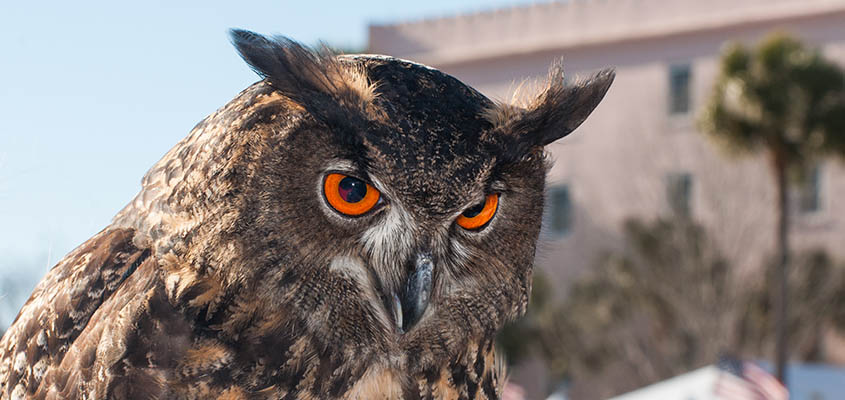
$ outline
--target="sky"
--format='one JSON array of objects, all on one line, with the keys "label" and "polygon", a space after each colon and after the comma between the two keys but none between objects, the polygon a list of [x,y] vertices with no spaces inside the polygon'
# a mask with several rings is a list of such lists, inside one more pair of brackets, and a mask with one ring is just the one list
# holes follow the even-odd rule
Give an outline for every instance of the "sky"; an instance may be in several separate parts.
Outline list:
[{"label": "sky", "polygon": [[310,45],[322,40],[340,48],[365,48],[369,23],[389,23],[478,11],[530,3],[524,0],[434,0],[403,2],[382,0],[346,2],[290,1],[224,2],[220,1],[140,2],[91,1],[53,2],[30,1],[4,2],[0,16],[0,275],[42,275],[65,254],[110,223],[111,218],[139,191],[141,177],[165,152],[187,134],[194,125],[258,78],[238,57],[228,41],[227,30],[235,26],[267,34],[282,34]]}]

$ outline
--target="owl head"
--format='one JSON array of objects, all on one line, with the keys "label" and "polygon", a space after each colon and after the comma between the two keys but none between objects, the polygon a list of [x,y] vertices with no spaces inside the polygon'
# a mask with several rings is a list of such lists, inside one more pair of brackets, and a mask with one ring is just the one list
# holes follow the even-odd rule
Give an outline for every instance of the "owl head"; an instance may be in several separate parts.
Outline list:
[{"label": "owl head", "polygon": [[418,375],[470,351],[491,347],[496,330],[525,311],[531,285],[532,266],[543,212],[545,178],[548,167],[543,147],[578,128],[600,101],[614,78],[610,70],[574,84],[565,84],[562,67],[553,65],[545,89],[523,106],[497,104],[449,75],[419,64],[390,57],[367,55],[336,56],[327,51],[315,51],[282,37],[269,38],[238,29],[230,32],[236,49],[262,80],[243,91],[232,101],[202,122],[146,175],[142,193],[116,219],[116,224],[133,226],[140,232],[136,240],[150,245],[161,258],[170,297],[193,306],[210,327],[235,339],[266,337],[285,338],[287,345],[304,336],[317,353],[337,360],[337,365],[382,363]]}]

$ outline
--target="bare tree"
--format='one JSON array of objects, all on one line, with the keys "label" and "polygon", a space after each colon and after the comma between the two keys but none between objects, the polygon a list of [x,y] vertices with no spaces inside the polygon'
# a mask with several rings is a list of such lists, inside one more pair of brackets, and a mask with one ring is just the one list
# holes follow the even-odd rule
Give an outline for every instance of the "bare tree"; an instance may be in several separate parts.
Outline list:
[{"label": "bare tree", "polygon": [[[553,375],[559,379],[568,378],[572,383],[570,394],[575,399],[607,398],[716,362],[720,354],[729,353],[757,359],[774,348],[775,336],[768,328],[774,317],[769,283],[777,269],[775,263],[755,279],[733,267],[704,228],[687,218],[677,216],[648,223],[632,220],[624,225],[624,249],[609,251],[601,257],[591,272],[573,286],[567,299],[556,303],[548,294],[548,285],[540,278],[537,295],[525,319],[510,329],[503,339],[508,354],[523,355],[533,350],[544,357]],[[824,332],[829,328],[845,332],[845,268],[836,265],[820,250],[794,256],[789,280],[791,304],[788,327],[793,343],[789,354],[798,360],[824,361]]]}]

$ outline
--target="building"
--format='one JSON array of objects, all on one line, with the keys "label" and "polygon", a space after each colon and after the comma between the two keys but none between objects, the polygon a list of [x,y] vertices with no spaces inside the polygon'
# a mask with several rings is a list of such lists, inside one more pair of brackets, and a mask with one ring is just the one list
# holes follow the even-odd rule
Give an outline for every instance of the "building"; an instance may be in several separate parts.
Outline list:
[{"label": "building", "polygon": [[[608,66],[616,67],[617,78],[606,97],[590,118],[574,134],[549,147],[556,162],[550,176],[547,218],[537,264],[565,291],[568,284],[588,269],[602,250],[620,246],[621,223],[630,217],[652,218],[673,213],[688,214],[708,227],[723,251],[742,274],[757,274],[765,259],[774,253],[776,214],[774,181],[763,158],[729,158],[696,129],[696,113],[707,99],[715,79],[721,48],[732,40],[752,45],[772,31],[787,31],[820,48],[827,57],[845,65],[845,0],[571,0],[369,27],[369,51],[409,59],[438,68],[470,84],[492,98],[505,100],[524,78],[543,78],[552,62],[562,56],[569,77],[577,77]],[[845,170],[837,160],[820,163],[808,183],[793,193],[792,249],[825,248],[840,259],[845,259]],[[529,389],[534,385],[546,385],[541,373],[516,371],[516,380]],[[831,333],[829,351],[845,349],[842,339]],[[845,363],[845,353],[834,357]]]},{"label": "building", "polygon": [[[596,251],[616,245],[622,221],[631,216],[650,217],[676,212],[690,214],[715,232],[723,251],[741,267],[756,270],[765,255],[773,253],[775,218],[775,196],[772,177],[762,159],[729,159],[708,139],[696,131],[696,113],[708,96],[715,77],[720,50],[726,42],[734,40],[752,44],[776,29],[792,33],[821,48],[827,57],[845,63],[845,0],[716,0],[704,2],[692,0],[575,0],[370,27],[368,50],[425,63],[453,75],[495,99],[504,99],[525,78],[543,78],[552,62],[561,56],[569,76],[584,75],[609,65],[617,69],[617,79],[602,104],[576,133],[550,146],[556,163],[550,175],[549,212],[539,256],[541,266],[560,282],[568,282],[589,266]],[[845,170],[836,161],[820,163],[808,185],[795,196],[792,243],[795,249],[822,246],[845,258]]]}]

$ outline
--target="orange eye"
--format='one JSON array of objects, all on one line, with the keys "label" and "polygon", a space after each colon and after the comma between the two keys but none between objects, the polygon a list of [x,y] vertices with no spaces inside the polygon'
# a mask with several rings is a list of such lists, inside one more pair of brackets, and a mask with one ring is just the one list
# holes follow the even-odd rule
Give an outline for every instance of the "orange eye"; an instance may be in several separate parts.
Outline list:
[{"label": "orange eye", "polygon": [[484,202],[469,208],[462,213],[457,219],[457,224],[466,229],[471,230],[478,229],[486,225],[493,217],[497,211],[499,194],[488,194]]},{"label": "orange eye", "polygon": [[356,216],[361,215],[369,211],[379,202],[380,194],[374,187],[359,179],[341,174],[337,173],[331,173],[326,176],[324,183],[324,194],[327,201],[334,209],[343,214],[351,216]]}]

